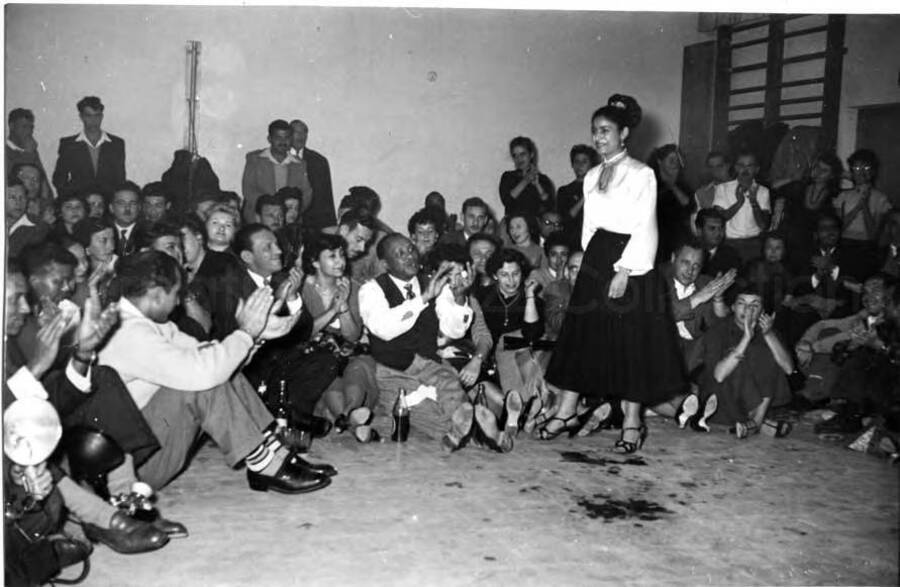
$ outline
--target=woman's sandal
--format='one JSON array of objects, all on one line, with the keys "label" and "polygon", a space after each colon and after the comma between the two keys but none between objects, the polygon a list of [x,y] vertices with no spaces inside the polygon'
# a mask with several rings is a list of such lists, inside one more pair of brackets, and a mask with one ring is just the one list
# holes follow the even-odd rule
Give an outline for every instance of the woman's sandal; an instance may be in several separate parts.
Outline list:
[{"label": "woman's sandal", "polygon": [[745,439],[760,432],[759,425],[753,420],[751,419],[744,422],[739,422],[732,428],[728,431],[735,434],[736,438],[741,439]]},{"label": "woman's sandal", "polygon": [[775,438],[782,438],[788,436],[793,429],[793,425],[791,422],[783,420],[767,420],[762,423],[762,432],[766,435]]},{"label": "woman's sandal", "polygon": [[[578,414],[574,414],[569,417],[564,419],[553,416],[548,419],[538,430],[540,440],[552,440],[564,433],[569,433],[570,437],[575,435],[581,427],[583,425]],[[549,431],[548,426],[555,421],[562,422],[564,425],[553,431]]]},{"label": "woman's sandal", "polygon": [[[642,424],[640,427],[624,427],[619,440],[617,440],[614,446],[611,450],[622,454],[631,454],[642,448],[648,433],[647,426]],[[629,431],[638,431],[638,441],[629,441],[625,440],[625,434]]]}]

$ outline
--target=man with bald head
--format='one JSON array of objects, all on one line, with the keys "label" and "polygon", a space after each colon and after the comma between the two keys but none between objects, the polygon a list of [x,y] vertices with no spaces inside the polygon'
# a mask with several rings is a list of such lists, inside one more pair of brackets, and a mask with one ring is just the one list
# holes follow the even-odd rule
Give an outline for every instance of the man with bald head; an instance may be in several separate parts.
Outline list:
[{"label": "man with bald head", "polygon": [[313,197],[312,202],[302,215],[304,228],[316,231],[336,224],[336,219],[331,176],[329,163],[326,157],[306,146],[309,131],[307,125],[302,120],[296,119],[291,122],[292,136],[292,144],[291,153],[296,157],[306,163],[309,180],[312,187]]},{"label": "man with bald head", "polygon": [[446,307],[440,312],[435,301],[447,283],[452,264],[444,262],[428,281],[419,272],[419,252],[411,240],[397,232],[384,237],[377,245],[377,255],[387,271],[364,284],[359,291],[360,312],[363,322],[370,332],[371,353],[376,362],[376,378],[380,392],[375,424],[375,428],[388,416],[401,388],[412,391],[424,385],[435,387],[435,397],[410,406],[413,426],[432,438],[441,440],[443,445],[451,451],[459,448],[465,435],[465,425],[471,424],[471,405],[465,402],[466,396],[456,371],[441,359],[437,351],[437,340],[440,333],[450,331],[450,323],[458,313],[465,312],[465,307]]}]

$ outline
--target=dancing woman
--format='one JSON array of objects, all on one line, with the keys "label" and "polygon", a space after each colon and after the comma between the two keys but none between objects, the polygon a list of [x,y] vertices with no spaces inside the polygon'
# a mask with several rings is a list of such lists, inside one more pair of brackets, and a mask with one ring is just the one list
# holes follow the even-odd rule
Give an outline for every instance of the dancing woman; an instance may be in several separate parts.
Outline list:
[{"label": "dancing woman", "polygon": [[624,143],[640,119],[640,108],[631,98],[622,104],[600,108],[591,118],[593,142],[603,162],[586,174],[584,182],[585,197],[582,242],[585,253],[564,323],[546,375],[547,383],[559,390],[558,411],[541,429],[541,438],[549,439],[582,425],[576,410],[580,395],[590,400],[621,399],[624,416],[622,434],[616,445],[617,450],[630,454],[642,447],[647,431],[641,420],[641,405],[656,405],[678,394],[686,384],[680,357],[674,321],[667,315],[665,290],[653,267],[658,241],[656,214],[656,182],[652,169],[628,156]]}]

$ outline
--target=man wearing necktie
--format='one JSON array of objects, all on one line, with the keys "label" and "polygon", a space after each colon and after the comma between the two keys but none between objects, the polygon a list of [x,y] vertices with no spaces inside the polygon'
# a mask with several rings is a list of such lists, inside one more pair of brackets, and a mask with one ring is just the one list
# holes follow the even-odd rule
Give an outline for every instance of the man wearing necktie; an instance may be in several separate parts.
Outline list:
[{"label": "man wearing necktie", "polygon": [[116,254],[120,257],[133,253],[139,248],[141,230],[136,223],[141,209],[140,198],[140,187],[129,181],[121,185],[114,193],[110,208],[115,224],[116,248]]},{"label": "man wearing necktie", "polygon": [[285,336],[269,342],[255,353],[251,360],[241,370],[255,388],[265,381],[270,392],[265,399],[272,409],[278,396],[278,385],[284,380],[295,426],[317,435],[326,434],[329,426],[323,419],[313,416],[313,411],[322,394],[338,375],[338,360],[330,353],[304,353],[305,344],[310,338],[313,321],[299,294],[304,276],[298,268],[284,270],[281,250],[275,234],[263,224],[247,224],[238,231],[233,242],[233,249],[240,261],[240,266],[234,266],[216,277],[193,282],[200,290],[200,296],[210,300],[212,323],[211,338],[222,339],[232,333],[238,326],[235,316],[237,309],[257,289],[268,286],[272,287],[280,312],[293,316],[301,314],[295,327]]},{"label": "man wearing necktie", "polygon": [[451,330],[442,327],[442,320],[450,320],[449,316],[438,316],[434,302],[448,280],[452,264],[444,263],[427,282],[419,276],[419,252],[409,239],[398,233],[393,233],[381,240],[376,247],[378,258],[385,264],[386,272],[364,284],[359,291],[360,312],[363,322],[370,332],[371,353],[376,361],[376,379],[380,393],[374,425],[383,436],[390,432],[390,413],[401,387],[411,393],[422,385],[436,387],[436,399],[426,399],[411,407],[411,425],[454,451],[459,446],[464,434],[460,434],[464,418],[456,413],[464,404],[465,394],[456,371],[437,355],[438,333]]}]

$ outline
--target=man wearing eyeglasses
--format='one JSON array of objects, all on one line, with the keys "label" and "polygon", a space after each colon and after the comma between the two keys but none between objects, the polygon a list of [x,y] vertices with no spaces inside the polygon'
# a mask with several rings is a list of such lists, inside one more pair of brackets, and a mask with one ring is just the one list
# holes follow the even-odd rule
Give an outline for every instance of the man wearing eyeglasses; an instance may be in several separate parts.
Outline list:
[{"label": "man wearing eyeglasses", "polygon": [[539,224],[540,228],[541,241],[540,243],[543,247],[547,238],[553,233],[561,231],[563,228],[562,218],[560,214],[554,211],[546,211],[541,215]]}]

